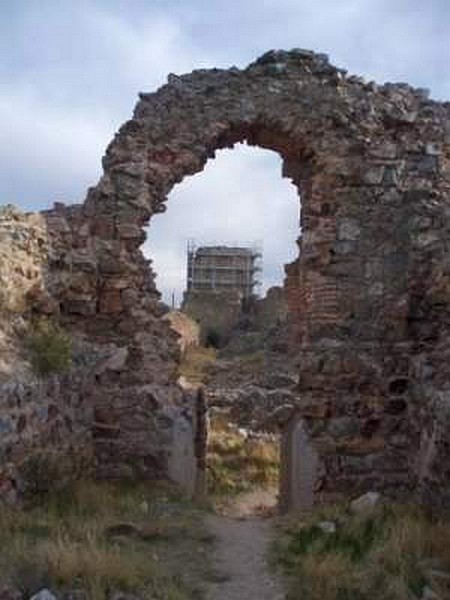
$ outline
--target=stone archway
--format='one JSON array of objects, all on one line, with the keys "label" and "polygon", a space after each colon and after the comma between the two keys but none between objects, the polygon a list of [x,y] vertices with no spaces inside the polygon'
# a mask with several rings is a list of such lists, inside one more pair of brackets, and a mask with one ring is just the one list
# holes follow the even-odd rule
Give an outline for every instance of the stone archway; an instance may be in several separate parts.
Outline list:
[{"label": "stone archway", "polygon": [[108,148],[103,161],[104,175],[81,207],[57,207],[46,215],[57,257],[49,267],[49,288],[58,301],[65,326],[83,332],[93,343],[112,349],[110,361],[101,371],[91,394],[95,410],[95,444],[99,474],[106,476],[160,477],[174,472],[170,464],[194,460],[186,436],[174,445],[174,430],[192,427],[195,412],[176,384],[177,348],[167,324],[161,318],[151,268],[140,252],[145,227],[154,214],[164,211],[167,194],[183,177],[199,172],[216,150],[243,141],[278,152],[283,160],[283,172],[298,187],[302,197],[302,235],[299,259],[288,268],[287,284],[292,345],[299,357],[300,374],[298,415],[318,454],[314,483],[314,500],[376,488],[402,495],[420,489],[431,502],[437,502],[437,488],[445,486],[444,504],[450,502],[449,477],[438,470],[447,453],[438,442],[449,432],[441,417],[447,409],[446,340],[448,309],[447,205],[450,186],[449,106],[429,101],[425,93],[403,84],[376,86],[332,66],[326,56],[302,50],[269,52],[245,69],[201,70],[182,76],[169,75],[168,83],[153,94],[141,94],[132,119],[124,125]]}]

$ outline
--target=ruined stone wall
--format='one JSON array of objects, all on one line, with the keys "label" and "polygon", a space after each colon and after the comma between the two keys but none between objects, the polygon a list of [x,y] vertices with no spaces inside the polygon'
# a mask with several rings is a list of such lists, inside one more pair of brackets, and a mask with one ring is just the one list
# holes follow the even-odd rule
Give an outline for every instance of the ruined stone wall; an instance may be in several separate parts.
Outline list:
[{"label": "ruined stone wall", "polygon": [[[164,317],[165,309],[160,302],[148,261],[141,255],[140,246],[146,235],[137,223],[145,224],[142,213],[124,201],[93,210],[90,200],[99,190],[90,190],[85,205],[70,207],[57,206],[45,215],[49,232],[53,237],[53,261],[50,267],[52,296],[58,299],[58,317],[68,331],[75,332],[97,348],[99,354],[108,356],[96,366],[90,400],[93,410],[92,434],[97,476],[103,478],[163,478],[172,475],[176,480],[180,471],[174,456],[186,455],[186,461],[192,461],[191,470],[195,468],[193,448],[195,406],[192,400],[177,384],[179,355],[178,337]],[[191,441],[191,449],[185,445],[187,436]]]},{"label": "ruined stone wall", "polygon": [[69,372],[60,375],[54,374],[45,378],[36,374],[30,363],[29,340],[35,330],[35,322],[54,312],[57,305],[47,290],[48,280],[47,264],[51,251],[45,218],[38,214],[25,214],[9,205],[0,210],[0,473],[0,497],[12,502],[22,493],[38,488],[42,491],[54,478],[63,479],[77,473],[86,475],[93,470],[94,462],[92,439],[92,407],[89,400],[89,388],[92,383],[92,370],[98,359],[96,349],[78,339],[73,339],[73,361]]},{"label": "ruined stone wall", "polygon": [[233,332],[238,326],[242,313],[242,293],[238,290],[190,290],[185,293],[182,309],[188,316],[199,324],[201,343],[205,345],[211,345],[219,347],[226,345],[230,338]]},{"label": "ruined stone wall", "polygon": [[68,374],[47,378],[45,381],[31,375],[18,377],[14,376],[6,383],[0,384],[0,498],[13,502],[25,492],[46,491],[46,485],[52,486],[75,477],[86,477],[93,474],[95,462],[91,435],[93,418],[89,392],[89,368],[84,364],[79,364]]},{"label": "ruined stone wall", "polygon": [[274,286],[269,288],[265,296],[255,301],[255,311],[254,325],[257,330],[265,331],[285,324],[288,315],[288,311],[284,287]]},{"label": "ruined stone wall", "polygon": [[298,358],[301,431],[317,454],[316,466],[309,478],[313,489],[303,495],[317,500],[341,493],[354,494],[371,487],[399,495],[417,492],[430,503],[449,506],[448,344],[450,137],[450,104],[431,101],[425,92],[403,84],[370,84],[330,65],[326,56],[302,50],[269,52],[245,69],[199,70],[184,76],[169,75],[168,83],[154,94],[141,94],[132,119],[124,125],[108,148],[103,163],[105,173],[80,207],[60,207],[44,214],[51,239],[46,288],[65,327],[85,336],[88,342],[99,347],[110,344],[117,350],[114,365],[97,377],[92,399],[95,415],[94,440],[99,473],[106,475],[152,477],[169,472],[176,423],[193,417],[176,383],[178,347],[167,323],[162,320],[151,266],[140,251],[146,226],[153,214],[163,212],[169,191],[186,176],[198,173],[216,150],[242,141],[278,152],[283,160],[283,173],[298,187],[302,201],[300,252],[298,260],[288,266],[286,287],[292,347]]},{"label": "ruined stone wall", "polygon": [[[127,330],[126,316],[121,312],[122,323],[114,322],[116,290],[123,296],[137,294],[138,286],[152,285],[152,279],[146,272],[146,262],[140,256],[140,277],[135,290],[127,287],[127,272],[122,269],[113,243],[95,242],[88,219],[80,206],[66,207],[57,204],[54,209],[40,214],[26,214],[7,206],[0,215],[0,280],[3,286],[0,314],[0,496],[10,501],[35,483],[34,476],[64,478],[92,473],[100,477],[171,477],[192,488],[185,479],[196,467],[193,444],[195,433],[195,399],[184,393],[176,384],[178,349],[177,336],[166,321],[159,318],[164,313],[154,289],[146,297],[146,302],[154,302],[148,314],[155,328],[146,330],[136,322],[133,329]],[[30,363],[29,339],[42,319],[59,326],[71,338],[72,362],[68,371],[62,374],[36,374]],[[115,285],[98,287],[98,269],[104,260],[107,272],[121,273],[124,278],[115,281]],[[140,308],[139,301],[132,298],[129,305],[136,321]],[[139,360],[147,350],[146,362]],[[122,427],[129,436],[120,436]],[[145,321],[147,317],[144,306],[142,313]]]},{"label": "ruined stone wall", "polygon": [[179,310],[170,310],[163,318],[169,321],[171,328],[179,335],[177,340],[182,356],[190,349],[200,345],[200,328],[197,322],[187,316],[186,314]]}]

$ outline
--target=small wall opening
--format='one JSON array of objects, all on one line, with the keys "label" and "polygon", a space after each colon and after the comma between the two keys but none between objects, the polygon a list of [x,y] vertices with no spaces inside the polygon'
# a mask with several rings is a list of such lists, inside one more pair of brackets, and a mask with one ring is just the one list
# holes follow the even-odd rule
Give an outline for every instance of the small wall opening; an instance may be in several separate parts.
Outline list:
[{"label": "small wall opening", "polygon": [[214,329],[210,329],[205,332],[206,336],[205,337],[205,346],[208,348],[213,348],[217,350],[222,346],[223,342],[222,338],[219,332]]}]

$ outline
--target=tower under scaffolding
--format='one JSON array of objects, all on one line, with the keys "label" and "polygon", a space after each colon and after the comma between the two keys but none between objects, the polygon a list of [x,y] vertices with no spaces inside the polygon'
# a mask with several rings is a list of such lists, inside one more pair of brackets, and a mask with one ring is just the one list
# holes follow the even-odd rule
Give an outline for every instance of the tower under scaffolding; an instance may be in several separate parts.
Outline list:
[{"label": "tower under scaffolding", "polygon": [[243,301],[258,295],[261,283],[258,276],[262,269],[262,249],[256,245],[235,245],[231,246],[221,245],[204,245],[198,246],[194,240],[189,240],[187,248],[187,291],[200,290],[231,291],[231,290],[241,292]]}]

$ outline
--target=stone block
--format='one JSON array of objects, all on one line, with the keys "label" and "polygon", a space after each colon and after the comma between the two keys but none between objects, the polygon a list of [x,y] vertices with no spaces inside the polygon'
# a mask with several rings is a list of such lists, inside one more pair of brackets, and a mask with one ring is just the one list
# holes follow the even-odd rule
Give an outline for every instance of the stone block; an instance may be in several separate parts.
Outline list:
[{"label": "stone block", "polygon": [[382,497],[380,493],[373,491],[366,493],[358,498],[354,500],[350,503],[350,507],[351,511],[355,514],[366,514],[371,512],[382,502]]},{"label": "stone block", "polygon": [[45,588],[44,588],[32,596],[30,600],[57,600],[56,596],[49,590]]},{"label": "stone block", "polygon": [[96,255],[88,251],[77,251],[73,250],[67,257],[68,264],[73,268],[89,273],[96,273],[97,268],[97,264]]},{"label": "stone block", "polygon": [[437,173],[438,167],[438,158],[434,155],[427,155],[421,159],[417,166],[418,173],[421,175],[431,175]]},{"label": "stone block", "polygon": [[105,290],[100,294],[99,301],[99,312],[103,314],[113,314],[122,312],[123,306],[121,298],[121,294],[120,290],[116,290]]},{"label": "stone block", "polygon": [[349,455],[362,455],[367,454],[367,455],[380,452],[386,448],[386,440],[382,436],[367,438],[360,436],[356,436],[347,440],[338,441],[336,444],[336,448],[339,453]]},{"label": "stone block", "polygon": [[328,432],[331,436],[339,438],[357,434],[360,429],[360,421],[355,417],[344,416],[342,417],[333,418],[329,420],[327,428]]},{"label": "stone block", "polygon": [[384,171],[384,167],[379,165],[369,167],[362,173],[361,177],[364,184],[369,185],[381,185],[383,180]]},{"label": "stone block", "polygon": [[398,179],[398,171],[397,167],[390,165],[385,167],[383,176],[382,185],[385,187],[397,186],[399,182]]},{"label": "stone block", "polygon": [[429,155],[430,156],[438,156],[443,153],[442,152],[442,148],[441,148],[440,144],[439,144],[435,142],[430,142],[425,145],[425,154]]},{"label": "stone block", "polygon": [[12,422],[10,417],[4,417],[0,418],[0,432],[2,435],[6,435],[12,432],[13,431],[13,427]]},{"label": "stone block", "polygon": [[341,219],[338,223],[338,239],[348,241],[354,241],[358,239],[361,234],[361,230],[359,225],[357,221],[353,219],[345,218],[347,219]]},{"label": "stone block", "polygon": [[98,216],[93,219],[92,232],[93,236],[96,236],[103,239],[112,239],[114,234],[115,226],[114,217]]},{"label": "stone block", "polygon": [[63,313],[75,315],[81,315],[85,317],[95,315],[96,311],[96,306],[95,299],[87,298],[72,298],[66,298],[63,303]]},{"label": "stone block", "polygon": [[379,144],[375,144],[371,146],[370,151],[371,155],[376,158],[385,159],[394,159],[397,157],[398,149],[398,144],[388,141],[384,141]]},{"label": "stone block", "polygon": [[332,521],[323,521],[318,523],[318,526],[320,530],[327,534],[332,534],[336,533],[337,529],[336,523]]},{"label": "stone block", "polygon": [[125,239],[144,239],[145,235],[144,231],[138,226],[133,224],[121,223],[116,226],[119,237]]}]

